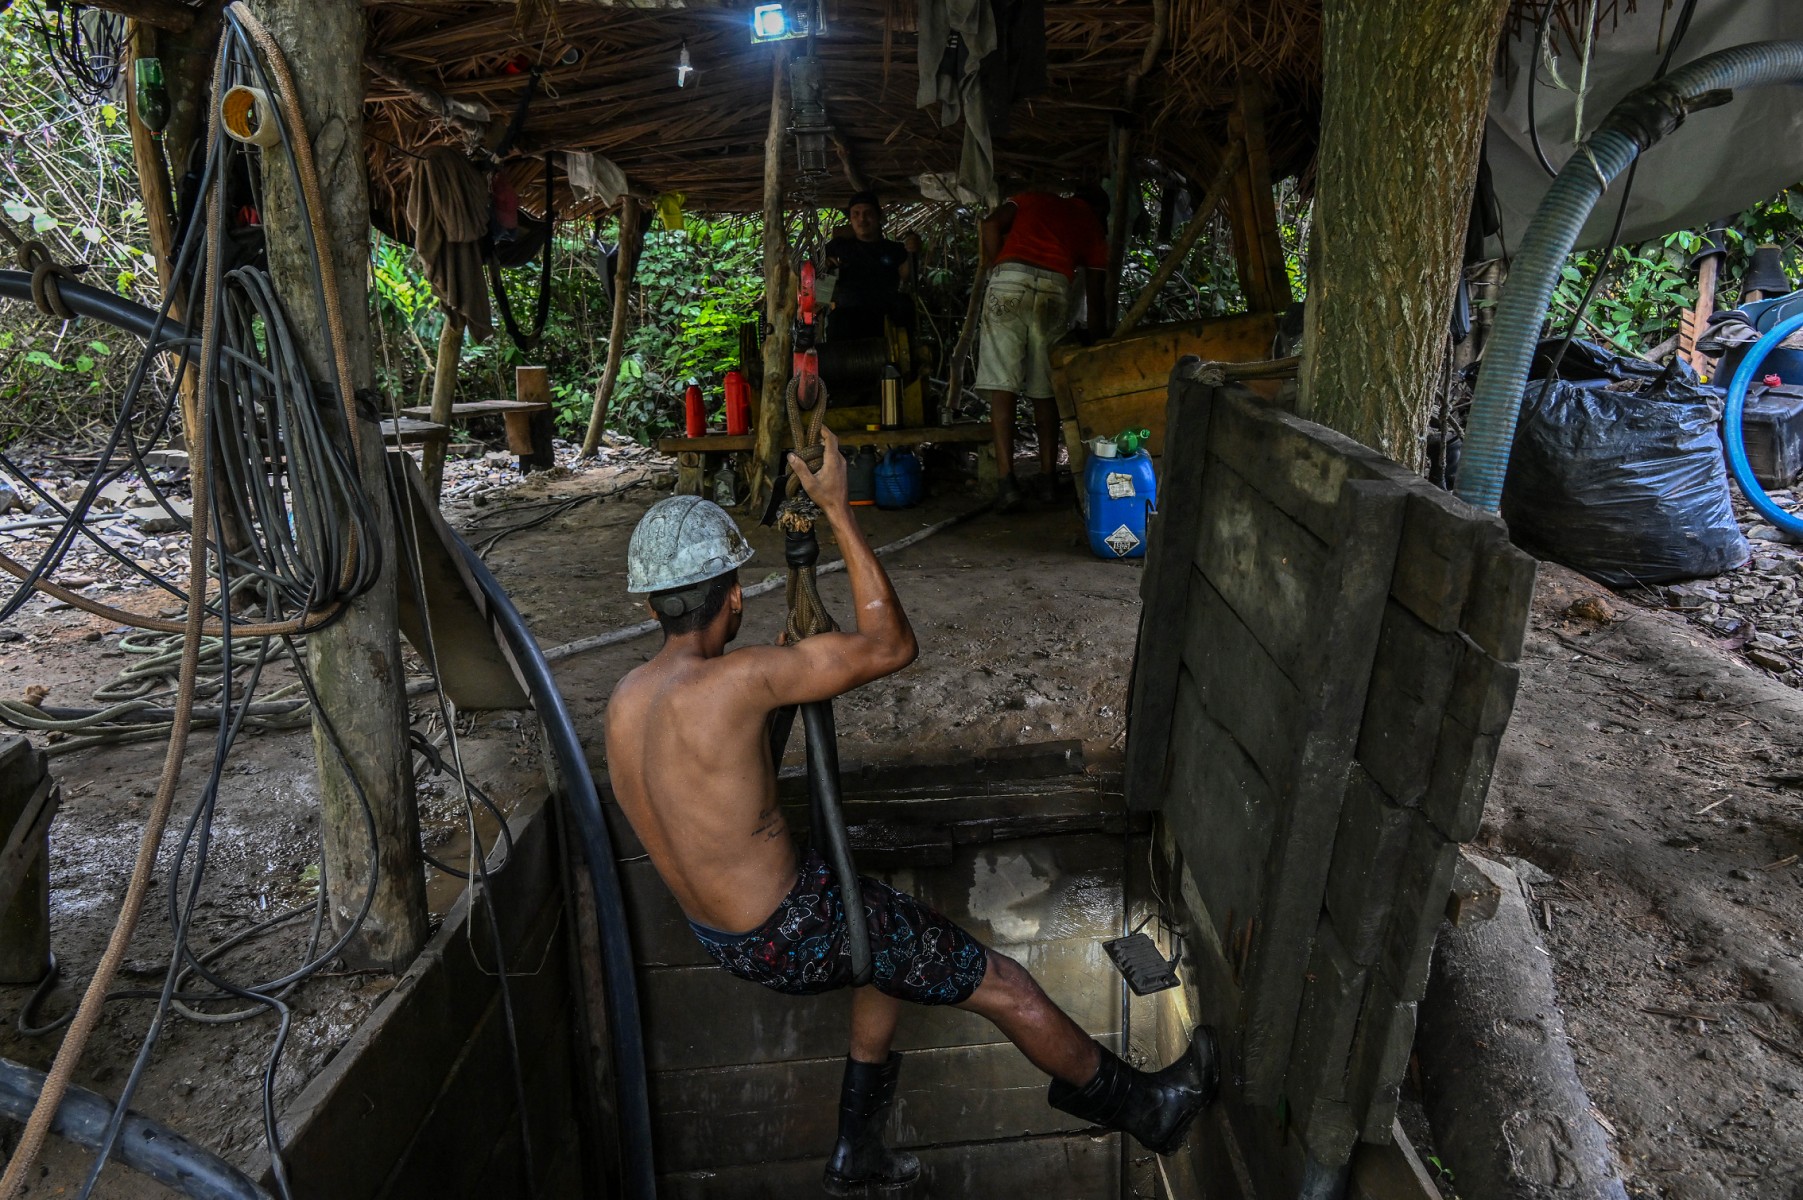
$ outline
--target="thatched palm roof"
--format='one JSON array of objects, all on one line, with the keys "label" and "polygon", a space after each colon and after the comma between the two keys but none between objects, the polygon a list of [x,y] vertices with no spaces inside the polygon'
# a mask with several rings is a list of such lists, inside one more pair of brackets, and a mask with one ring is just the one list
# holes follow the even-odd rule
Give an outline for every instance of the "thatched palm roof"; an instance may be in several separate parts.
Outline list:
[{"label": "thatched palm roof", "polygon": [[[369,0],[371,61],[369,142],[380,206],[398,212],[411,151],[472,135],[428,113],[421,90],[480,102],[504,122],[527,85],[517,63],[549,63],[515,149],[529,156],[548,149],[594,151],[622,167],[635,193],[683,192],[691,210],[750,211],[761,206],[764,145],[771,95],[773,47],[749,41],[749,0],[683,8],[616,7],[583,0],[513,3],[440,0]],[[1006,180],[1098,179],[1107,173],[1110,123],[1122,116],[1129,76],[1147,67],[1132,118],[1138,155],[1194,176],[1209,171],[1227,138],[1226,120],[1241,80],[1262,84],[1272,99],[1267,123],[1277,175],[1306,168],[1318,123],[1319,3],[1313,0],[1046,0],[1049,91],[1014,106],[1012,126],[996,143],[998,170]],[[914,0],[827,0],[828,35],[818,41],[827,81],[829,115],[852,171],[890,197],[919,195],[914,181],[923,172],[955,172],[963,131],[915,105],[917,39]],[[528,160],[509,168],[523,195],[534,198],[537,167]],[[685,42],[695,71],[686,87],[677,87],[677,56]],[[581,57],[572,65],[556,65],[572,47]]]}]

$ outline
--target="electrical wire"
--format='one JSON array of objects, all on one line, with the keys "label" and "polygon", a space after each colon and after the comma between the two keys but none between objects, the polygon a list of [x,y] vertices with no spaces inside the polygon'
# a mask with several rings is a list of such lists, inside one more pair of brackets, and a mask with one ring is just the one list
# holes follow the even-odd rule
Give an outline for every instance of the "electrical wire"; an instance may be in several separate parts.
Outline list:
[{"label": "electrical wire", "polygon": [[128,30],[125,16],[77,3],[52,4],[49,0],[42,0],[32,18],[56,74],[73,96],[86,105],[100,104],[111,95],[120,78]]}]

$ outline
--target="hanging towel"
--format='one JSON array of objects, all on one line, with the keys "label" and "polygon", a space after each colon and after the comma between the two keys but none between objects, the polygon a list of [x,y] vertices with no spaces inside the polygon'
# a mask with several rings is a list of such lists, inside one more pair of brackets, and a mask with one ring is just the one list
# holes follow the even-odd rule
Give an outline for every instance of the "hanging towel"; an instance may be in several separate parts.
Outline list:
[{"label": "hanging towel", "polygon": [[406,213],[424,270],[441,307],[465,324],[470,336],[480,343],[493,335],[493,323],[488,287],[484,274],[482,240],[488,232],[491,206],[490,184],[456,147],[441,146],[426,150],[414,166]]}]

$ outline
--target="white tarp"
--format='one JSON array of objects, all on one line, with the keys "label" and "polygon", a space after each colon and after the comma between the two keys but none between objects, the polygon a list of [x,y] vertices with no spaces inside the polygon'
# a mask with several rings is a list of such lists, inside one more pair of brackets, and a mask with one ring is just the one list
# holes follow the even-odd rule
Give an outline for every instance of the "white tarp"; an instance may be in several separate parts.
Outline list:
[{"label": "white tarp", "polygon": [[[1777,86],[1739,91],[1730,105],[1692,115],[1682,126],[1643,156],[1622,235],[1628,244],[1737,213],[1803,180],[1803,87]],[[1493,83],[1486,151],[1502,213],[1505,242],[1512,252],[1551,181],[1534,157],[1528,131],[1527,96],[1534,32],[1529,24],[1509,48],[1508,61]],[[1584,107],[1585,130],[1593,128],[1621,97],[1651,79],[1664,53],[1665,41],[1681,3],[1673,0],[1640,0],[1636,12],[1622,12],[1618,26],[1605,20],[1596,43]],[[1711,52],[1754,41],[1803,38],[1803,0],[1700,0],[1691,27],[1672,62],[1672,70]],[[1554,87],[1543,65],[1535,103],[1542,145],[1555,168],[1562,166],[1573,148],[1575,94]],[[1585,249],[1604,243],[1620,203],[1625,173],[1602,198],[1577,245]],[[1559,75],[1574,86],[1580,71],[1579,56],[1559,37]]]}]

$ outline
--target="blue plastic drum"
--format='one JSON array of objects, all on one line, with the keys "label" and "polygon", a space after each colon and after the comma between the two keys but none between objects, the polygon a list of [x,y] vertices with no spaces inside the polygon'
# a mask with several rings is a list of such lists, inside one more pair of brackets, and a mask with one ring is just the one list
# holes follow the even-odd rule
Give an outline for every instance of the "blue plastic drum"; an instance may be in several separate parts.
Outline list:
[{"label": "blue plastic drum", "polygon": [[1144,556],[1148,512],[1156,503],[1156,481],[1151,457],[1143,450],[1132,455],[1106,458],[1093,454],[1088,458],[1084,476],[1088,515],[1087,530],[1090,547],[1097,556],[1107,559],[1137,558]]}]

